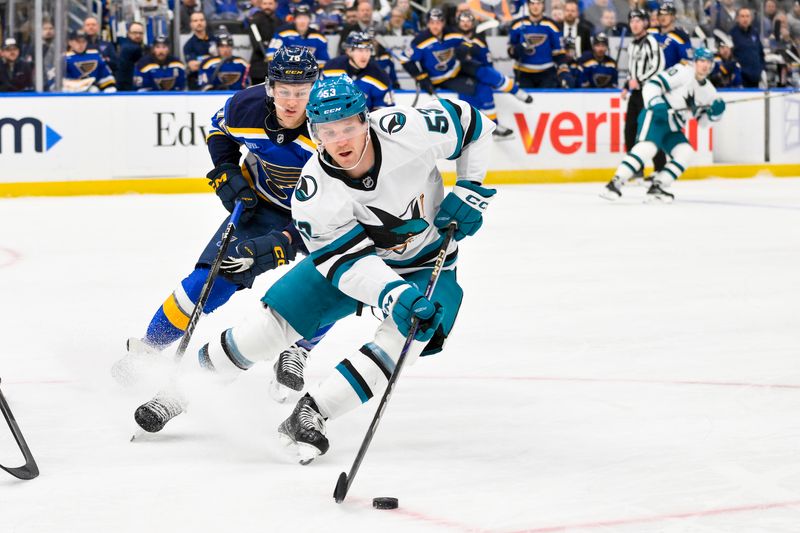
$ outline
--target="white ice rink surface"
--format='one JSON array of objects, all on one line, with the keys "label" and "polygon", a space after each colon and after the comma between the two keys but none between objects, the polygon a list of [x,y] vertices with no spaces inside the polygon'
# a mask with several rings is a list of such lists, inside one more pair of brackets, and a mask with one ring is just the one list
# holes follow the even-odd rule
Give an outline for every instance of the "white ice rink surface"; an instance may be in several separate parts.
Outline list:
[{"label": "white ice rink surface", "polygon": [[[418,362],[402,376],[374,442],[344,504],[334,504],[332,493],[338,474],[350,466],[374,410],[374,402],[329,425],[331,451],[306,468],[292,462],[279,446],[275,429],[293,406],[273,404],[265,390],[269,368],[258,366],[230,387],[195,390],[191,409],[154,438],[131,443],[134,409],[155,391],[122,389],[110,378],[109,367],[123,352],[125,337],[142,334],[153,312],[188,271],[223,213],[214,195],[87,197],[0,200],[0,374],[4,391],[41,467],[41,477],[25,483],[0,472],[0,533],[302,532],[515,531],[660,532],[798,532],[800,522],[800,178],[677,182],[678,201],[671,206],[639,204],[645,189],[631,189],[626,199],[613,205],[598,198],[600,184],[502,187],[479,234],[463,242],[459,274],[466,296],[456,329],[444,353]],[[319,381],[337,362],[371,338],[376,319],[362,316],[341,322],[312,355],[308,380]],[[193,366],[198,345],[253,310],[272,276],[264,276],[253,291],[238,293],[228,306],[201,321],[186,361]],[[22,462],[4,422],[0,421],[0,463],[14,467]],[[398,496],[398,511],[372,510],[373,496]]]}]

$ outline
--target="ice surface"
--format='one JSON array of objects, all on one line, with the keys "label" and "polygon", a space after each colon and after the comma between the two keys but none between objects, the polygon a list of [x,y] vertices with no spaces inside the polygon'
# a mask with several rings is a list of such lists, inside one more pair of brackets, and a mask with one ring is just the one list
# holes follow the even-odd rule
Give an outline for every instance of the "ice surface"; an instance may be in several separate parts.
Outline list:
[{"label": "ice surface", "polygon": [[[10,199],[0,201],[0,373],[2,386],[42,470],[40,478],[24,483],[0,472],[0,533],[430,531],[797,532],[800,528],[800,178],[677,182],[673,206],[639,204],[645,189],[632,189],[615,205],[597,198],[601,184],[502,187],[479,235],[463,242],[459,276],[467,294],[455,331],[444,353],[417,363],[402,378],[345,504],[336,505],[331,496],[339,472],[349,469],[374,409],[373,403],[329,425],[331,452],[304,468],[283,456],[274,431],[293,406],[273,404],[265,389],[269,368],[258,366],[228,389],[197,384],[191,410],[153,438],[131,443],[134,408],[156,391],[120,389],[109,376],[109,367],[122,353],[127,336],[141,335],[154,310],[189,269],[222,216],[214,195]],[[344,356],[371,338],[376,319],[366,316],[341,322],[310,358],[309,379],[317,382]],[[190,367],[201,341],[235,323],[252,308],[274,276],[264,276],[253,291],[238,293],[228,306],[201,321],[186,362]],[[8,431],[0,425],[0,464],[22,464]],[[372,510],[374,496],[399,497],[398,511]]]}]

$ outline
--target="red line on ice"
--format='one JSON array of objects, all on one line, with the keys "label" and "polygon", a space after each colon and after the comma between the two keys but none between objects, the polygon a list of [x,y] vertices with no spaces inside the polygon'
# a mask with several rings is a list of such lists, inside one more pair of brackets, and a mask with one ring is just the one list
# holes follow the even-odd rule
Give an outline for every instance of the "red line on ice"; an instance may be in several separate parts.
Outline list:
[{"label": "red line on ice", "polygon": [[18,262],[22,257],[20,253],[14,250],[4,247],[0,247],[0,268],[8,267]]},{"label": "red line on ice", "polygon": [[657,380],[629,378],[591,378],[569,377],[539,376],[409,376],[405,379],[459,380],[506,381],[578,382],[595,383],[617,383],[640,384],[686,385],[733,387],[768,388],[783,389],[800,389],[800,384],[779,384],[739,382],[692,380]]}]

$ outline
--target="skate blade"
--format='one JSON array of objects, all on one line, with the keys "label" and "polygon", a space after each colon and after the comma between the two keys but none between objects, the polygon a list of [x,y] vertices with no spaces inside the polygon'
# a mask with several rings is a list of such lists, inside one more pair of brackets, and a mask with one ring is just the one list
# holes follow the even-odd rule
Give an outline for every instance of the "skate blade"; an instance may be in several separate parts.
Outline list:
[{"label": "skate blade", "polygon": [[271,398],[276,402],[282,404],[286,402],[290,395],[293,391],[279,383],[274,376],[270,381],[269,388],[269,393]]},{"label": "skate blade", "polygon": [[516,136],[512,133],[512,134],[504,136],[500,136],[494,135],[492,136],[493,140],[498,141],[506,141],[515,140]]},{"label": "skate blade", "polygon": [[279,440],[286,450],[288,454],[298,461],[302,465],[308,465],[321,454],[315,446],[304,443],[294,441],[293,439],[284,433],[278,432]]},{"label": "skate blade", "polygon": [[599,192],[599,197],[612,202],[619,200],[622,197],[618,195],[609,191],[604,191],[600,193]]},{"label": "skate blade", "polygon": [[674,199],[668,197],[662,196],[651,195],[647,195],[644,200],[644,204],[671,204]]}]

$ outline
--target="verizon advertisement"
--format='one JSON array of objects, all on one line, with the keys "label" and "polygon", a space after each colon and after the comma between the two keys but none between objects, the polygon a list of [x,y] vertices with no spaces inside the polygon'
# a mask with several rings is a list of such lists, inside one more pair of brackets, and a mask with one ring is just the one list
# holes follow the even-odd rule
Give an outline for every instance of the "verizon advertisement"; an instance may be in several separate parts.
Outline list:
[{"label": "verizon advertisement", "polygon": [[[208,130],[210,117],[222,107],[230,93],[183,93],[171,95],[100,95],[4,97],[0,117],[0,183],[52,181],[178,178],[196,178],[206,175],[211,165],[204,140]],[[531,171],[531,177],[538,170],[561,171],[567,181],[572,169],[614,169],[625,152],[623,131],[626,103],[616,91],[535,92],[533,104],[527,105],[507,94],[496,95],[497,109],[500,122],[515,131],[515,135],[505,140],[493,142],[491,171]],[[750,162],[764,146],[764,102],[753,105],[730,106],[731,114],[712,130],[690,123],[686,133],[697,152],[694,165],[709,165],[714,161],[727,163]],[[800,144],[799,122],[800,104],[796,99],[773,99],[772,150],[773,161],[797,162]],[[412,104],[414,93],[397,94],[399,104]],[[741,135],[741,128],[725,128],[728,121],[737,124],[748,124],[747,136]],[[442,171],[455,170],[454,162],[443,162]],[[736,135],[717,135],[717,129],[727,132],[736,131]],[[742,139],[749,140],[749,150],[742,150]],[[518,181],[526,181],[523,173]],[[420,102],[430,97],[422,95]]]}]

